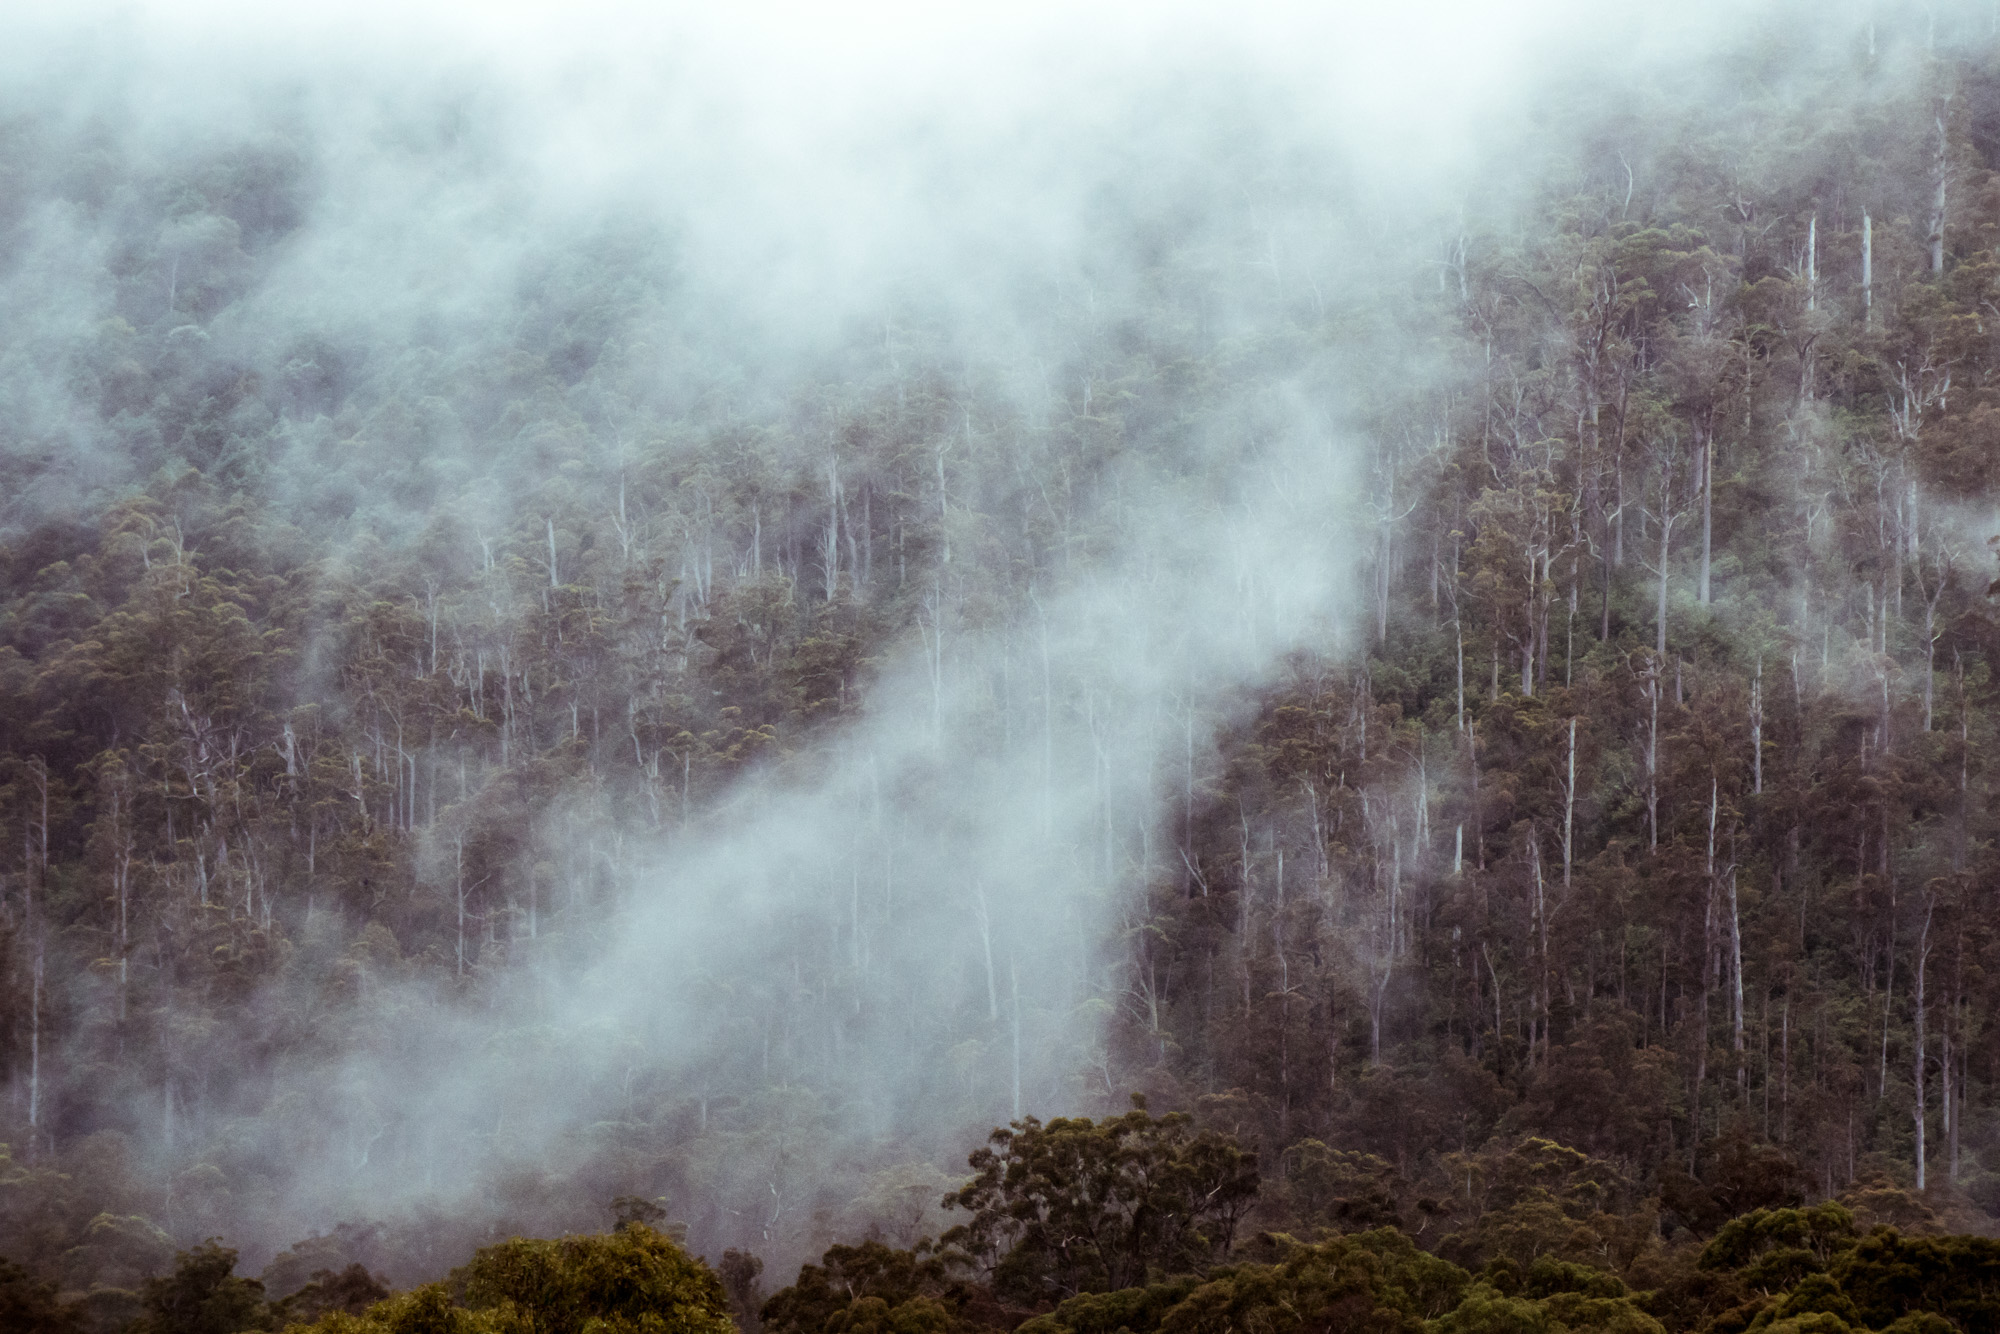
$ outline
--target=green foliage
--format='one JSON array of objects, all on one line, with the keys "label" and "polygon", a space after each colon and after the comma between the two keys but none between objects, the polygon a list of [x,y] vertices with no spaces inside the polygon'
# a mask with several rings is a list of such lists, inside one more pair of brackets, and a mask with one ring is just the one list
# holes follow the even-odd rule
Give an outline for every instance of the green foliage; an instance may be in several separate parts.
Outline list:
[{"label": "green foliage", "polygon": [[613,1233],[544,1240],[518,1238],[480,1250],[449,1284],[430,1284],[381,1300],[359,1315],[340,1309],[323,1315],[314,1324],[292,1326],[319,1334],[733,1334],[723,1287],[707,1267],[643,1223],[634,1222]]},{"label": "green foliage", "polygon": [[608,1235],[539,1240],[516,1239],[483,1249],[457,1276],[469,1309],[512,1311],[533,1334],[582,1334],[591,1329],[611,1334],[723,1334],[730,1329],[727,1292],[712,1271],[643,1223],[633,1222]]},{"label": "green foliage", "polygon": [[141,1292],[144,1313],[134,1334],[238,1334],[242,1331],[269,1329],[273,1319],[265,1304],[263,1286],[258,1280],[241,1278],[233,1274],[237,1253],[212,1239],[195,1248],[178,1254],[171,1275],[146,1281]]},{"label": "green foliage", "polygon": [[314,1334],[535,1334],[535,1328],[518,1309],[510,1307],[474,1311],[454,1303],[446,1284],[429,1284],[394,1296],[358,1316],[342,1312],[327,1313],[311,1325],[288,1326],[287,1334],[309,1330]]},{"label": "green foliage", "polygon": [[1168,1313],[1178,1308],[1204,1281],[1199,1275],[1182,1275],[1149,1285],[1099,1293],[1084,1293],[1064,1300],[1053,1312],[1033,1318],[1019,1326],[1016,1334],[1117,1334],[1121,1331],[1143,1334],[1159,1329]]},{"label": "green foliage", "polygon": [[1865,1328],[1858,1306],[1844,1293],[1836,1280],[1826,1274],[1810,1274],[1761,1312],[1750,1324],[1750,1330],[1755,1331],[1771,1328],[1783,1328],[1843,1330]]},{"label": "green foliage", "polygon": [[749,1252],[733,1249],[726,1250],[716,1269],[717,1276],[729,1298],[731,1308],[740,1324],[755,1325],[763,1302],[759,1281],[764,1265],[761,1258]]},{"label": "green foliage", "polygon": [[1469,1267],[1500,1263],[1523,1267],[1563,1259],[1628,1265],[1638,1258],[1657,1231],[1656,1215],[1648,1204],[1635,1200],[1632,1185],[1614,1164],[1544,1138],[1529,1137],[1509,1146],[1494,1145],[1480,1155],[1452,1155],[1445,1170],[1470,1182],[1465,1206],[1472,1216],[1439,1243],[1440,1252]]},{"label": "green foliage", "polygon": [[1454,1309],[1469,1280],[1462,1270],[1417,1249],[1406,1236],[1391,1229],[1378,1229],[1307,1246],[1283,1238],[1284,1257],[1275,1264],[1238,1264],[1217,1271],[1204,1282],[1192,1277],[1139,1289],[1072,1297],[1050,1313],[1020,1327],[1027,1334],[1113,1334],[1120,1329],[1145,1334],[1158,1330],[1183,1334],[1219,1334],[1237,1330],[1300,1331],[1324,1329],[1351,1329],[1416,1334],[1430,1320]]},{"label": "green foliage", "polygon": [[1840,1257],[1832,1267],[1832,1276],[1857,1313],[1854,1323],[1880,1327],[1919,1311],[1946,1318],[1968,1334],[1992,1334],[2000,1329],[2000,1240],[1979,1236],[1909,1237],[1888,1229],[1877,1229]]},{"label": "green foliage", "polygon": [[950,1279],[947,1262],[924,1246],[914,1251],[893,1249],[871,1240],[854,1246],[837,1245],[827,1251],[819,1264],[803,1266],[795,1283],[773,1295],[762,1307],[759,1318],[769,1334],[812,1334],[822,1330],[924,1332],[958,1329],[957,1315],[971,1298],[965,1286]]},{"label": "green foliage", "polygon": [[[1830,1202],[1803,1209],[1756,1210],[1726,1223],[1703,1248],[1697,1263],[1702,1269],[1729,1269],[1744,1274],[1754,1287],[1789,1286],[1805,1273],[1824,1271],[1838,1255],[1852,1248],[1857,1239],[1852,1213],[1837,1203]],[[1770,1276],[1775,1284],[1767,1285],[1748,1275]]]},{"label": "green foliage", "polygon": [[1435,1331],[1520,1330],[1593,1330],[1631,1334],[1663,1334],[1663,1325],[1617,1276],[1588,1266],[1543,1256],[1524,1267],[1504,1257],[1491,1262],[1466,1292],[1463,1302],[1432,1324]]},{"label": "green foliage", "polygon": [[24,1267],[0,1258],[0,1328],[15,1334],[82,1334],[84,1314],[77,1304],[61,1301],[54,1285],[38,1279]]},{"label": "green foliage", "polygon": [[315,1271],[306,1283],[273,1305],[275,1321],[280,1326],[298,1323],[310,1323],[333,1311],[358,1316],[390,1296],[390,1290],[362,1265],[355,1262],[339,1272],[324,1269]]},{"label": "green foliage", "polygon": [[1058,1118],[1045,1125],[1032,1116],[992,1133],[990,1144],[969,1156],[974,1178],[945,1202],[972,1215],[948,1231],[941,1240],[988,1272],[1001,1293],[1027,1301],[1133,1286],[1151,1276],[1199,1269],[1228,1253],[1239,1220],[1253,1203],[1259,1182],[1255,1155],[1215,1132],[1196,1132],[1184,1113],[1154,1118],[1139,1104],[1121,1116],[1106,1119]]},{"label": "green foliage", "polygon": [[1400,1224],[1395,1171],[1391,1164],[1373,1155],[1334,1150],[1315,1139],[1305,1139],[1286,1148],[1282,1161],[1284,1187],[1294,1216],[1304,1225],[1322,1224],[1344,1231],[1363,1231]]}]

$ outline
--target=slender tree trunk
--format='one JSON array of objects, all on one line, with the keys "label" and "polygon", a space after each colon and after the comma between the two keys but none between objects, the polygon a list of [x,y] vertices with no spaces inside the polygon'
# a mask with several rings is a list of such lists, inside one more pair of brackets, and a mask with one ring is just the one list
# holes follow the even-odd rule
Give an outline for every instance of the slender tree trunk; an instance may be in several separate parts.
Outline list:
[{"label": "slender tree trunk", "polygon": [[1895,934],[1892,905],[1890,929],[1887,953],[1887,970],[1883,995],[1883,1009],[1879,1053],[1878,1078],[1878,1102],[1886,1096],[1886,1079],[1894,968],[1895,963],[1894,948]]},{"label": "slender tree trunk", "polygon": [[1386,629],[1392,586],[1393,531],[1391,520],[1385,515],[1380,522],[1379,557],[1375,581],[1376,621],[1375,628],[1375,640],[1378,644],[1386,641]]},{"label": "slender tree trunk", "polygon": [[1549,651],[1549,625],[1553,601],[1551,594],[1554,585],[1551,569],[1551,551],[1544,545],[1541,555],[1542,578],[1537,591],[1539,610],[1536,639],[1537,654],[1535,685],[1538,690],[1547,685]]},{"label": "slender tree trunk", "polygon": [[456,863],[456,976],[463,978],[465,965],[466,888],[464,878],[463,849],[463,835],[455,839]]},{"label": "slender tree trunk", "polygon": [[1941,111],[1936,120],[1938,140],[1933,159],[1935,186],[1927,239],[1929,247],[1929,270],[1934,275],[1941,275],[1943,271],[1946,211],[1949,176],[1949,155],[1945,124]]},{"label": "slender tree trunk", "polygon": [[1648,667],[1646,679],[1650,716],[1646,762],[1647,768],[1647,817],[1650,851],[1657,851],[1659,834],[1658,807],[1659,741],[1659,716],[1660,694],[1659,663],[1656,658]]},{"label": "slender tree trunk", "polygon": [[1806,272],[1807,288],[1807,311],[1816,310],[1817,281],[1817,217],[1814,213],[1809,222],[1809,227]]},{"label": "slender tree trunk", "polygon": [[1940,1109],[1941,1117],[1940,1126],[1947,1148],[1947,1182],[1953,1185],[1957,1185],[1957,1127],[1954,1097],[1954,1069],[1953,1034],[1956,1005],[1956,998],[1948,998],[1940,1033]]},{"label": "slender tree trunk", "polygon": [[[1745,1049],[1745,1016],[1741,926],[1735,866],[1730,866],[1727,875],[1727,888],[1730,925],[1731,966],[1733,977],[1733,1047],[1737,1064],[1737,1080],[1740,1098],[1748,1099],[1748,1076]],[[1768,1004],[1765,1013],[1768,1024]]]},{"label": "slender tree trunk", "polygon": [[1465,655],[1459,581],[1459,547],[1455,536],[1453,576],[1454,625],[1456,640],[1457,728],[1462,734],[1465,730]]},{"label": "slender tree trunk", "polygon": [[1693,1114],[1694,1140],[1699,1141],[1701,1109],[1701,1092],[1705,1085],[1711,1030],[1710,1003],[1715,981],[1717,882],[1714,860],[1718,807],[1718,789],[1713,776],[1705,869],[1706,890],[1703,934],[1702,993],[1700,998]]},{"label": "slender tree trunk", "polygon": [[1915,972],[1913,992],[1913,1140],[1916,1188],[1920,1193],[1927,1188],[1926,1133],[1927,1109],[1926,1086],[1926,1006],[1925,987],[1929,946],[1929,932],[1935,905],[1934,899],[1927,896],[1926,908],[1915,955]]},{"label": "slender tree trunk", "polygon": [[1576,785],[1576,751],[1577,719],[1572,717],[1569,724],[1568,737],[1567,775],[1565,785],[1565,804],[1562,842],[1563,850],[1563,886],[1566,895],[1571,886],[1573,854],[1573,838]]},{"label": "slender tree trunk", "polygon": [[[1663,515],[1660,527],[1660,542],[1657,590],[1656,639],[1656,653],[1663,661],[1666,648],[1667,636],[1668,588],[1668,564],[1670,552],[1670,536],[1671,524]],[[1665,496],[1665,488],[1663,483],[1663,509]]]},{"label": "slender tree trunk", "polygon": [[[1711,603],[1711,572],[1712,510],[1714,451],[1713,430],[1705,430],[1700,459],[1702,478],[1702,544],[1699,574],[1699,601],[1704,605]],[[1664,571],[1664,552],[1662,566]]]},{"label": "slender tree trunk", "polygon": [[1872,218],[1864,209],[1862,234],[1861,287],[1863,311],[1863,328],[1868,328],[1872,322]]},{"label": "slender tree trunk", "polygon": [[1613,515],[1611,564],[1614,568],[1623,566],[1625,496],[1622,453],[1622,448],[1614,463],[1616,508]]}]

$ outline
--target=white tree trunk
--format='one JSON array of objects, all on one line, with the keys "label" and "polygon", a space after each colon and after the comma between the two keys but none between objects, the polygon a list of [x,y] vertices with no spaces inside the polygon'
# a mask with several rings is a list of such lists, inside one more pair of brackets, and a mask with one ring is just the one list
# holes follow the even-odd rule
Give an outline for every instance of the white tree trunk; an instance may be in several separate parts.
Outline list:
[{"label": "white tree trunk", "polygon": [[1562,842],[1563,848],[1563,885],[1566,893],[1570,889],[1572,873],[1574,812],[1576,791],[1576,749],[1577,719],[1573,716],[1569,725],[1567,768],[1565,787],[1565,804]]},{"label": "white tree trunk", "polygon": [[1930,927],[1935,903],[1928,899],[1916,951],[1913,997],[1914,1019],[1913,1063],[1913,1141],[1916,1189],[1921,1193],[1927,1186],[1926,1139],[1926,1007],[1925,988]]},{"label": "white tree trunk", "polygon": [[1872,217],[1864,210],[1862,236],[1861,284],[1864,330],[1872,320]]}]

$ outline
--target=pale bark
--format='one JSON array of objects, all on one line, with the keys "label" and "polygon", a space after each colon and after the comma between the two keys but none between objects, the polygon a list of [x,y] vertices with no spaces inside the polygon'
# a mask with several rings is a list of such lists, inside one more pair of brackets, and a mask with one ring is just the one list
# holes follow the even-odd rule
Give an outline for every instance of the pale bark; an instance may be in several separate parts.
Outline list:
[{"label": "pale bark", "polygon": [[1816,310],[1817,281],[1817,218],[1815,213],[1809,222],[1806,270],[1807,294],[1807,311]]},{"label": "pale bark", "polygon": [[1480,871],[1485,870],[1483,834],[1483,813],[1479,785],[1479,771],[1477,755],[1476,723],[1468,726],[1467,732],[1473,814],[1473,824],[1477,866]]},{"label": "pale bark", "polygon": [[1945,125],[1941,112],[1935,121],[1938,134],[1938,142],[1933,154],[1934,195],[1928,230],[1929,268],[1934,276],[1943,272],[1946,209],[1949,178],[1949,164],[1948,143]]},{"label": "pale bark", "polygon": [[1886,1095],[1887,1060],[1895,959],[1895,909],[1894,886],[1891,881],[1891,893],[1887,950],[1887,965],[1883,995],[1882,1020],[1878,1072],[1878,1101]]},{"label": "pale bark", "polygon": [[1927,896],[1925,913],[1915,953],[1915,975],[1913,993],[1914,1022],[1913,1063],[1913,1141],[1916,1189],[1921,1192],[1926,1189],[1926,1122],[1927,1118],[1926,1075],[1926,1005],[1925,990],[1930,928],[1936,901]]},{"label": "pale bark", "polygon": [[1567,767],[1563,834],[1562,838],[1563,854],[1563,885],[1566,893],[1571,887],[1573,852],[1573,839],[1576,786],[1576,749],[1577,719],[1573,716],[1569,724]]},{"label": "pale bark", "polygon": [[1872,217],[1864,210],[1862,234],[1861,285],[1864,330],[1872,321]]},{"label": "pale bark", "polygon": [[465,964],[466,887],[464,880],[463,838],[461,834],[455,841],[456,863],[455,897],[456,903],[456,974],[460,977],[464,975]]}]

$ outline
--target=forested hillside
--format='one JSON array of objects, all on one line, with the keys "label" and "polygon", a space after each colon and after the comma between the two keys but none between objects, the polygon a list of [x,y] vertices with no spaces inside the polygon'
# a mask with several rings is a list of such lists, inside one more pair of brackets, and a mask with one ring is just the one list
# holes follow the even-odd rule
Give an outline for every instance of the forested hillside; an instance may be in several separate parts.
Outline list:
[{"label": "forested hillside", "polygon": [[[332,116],[302,92],[165,117],[152,97],[30,81],[0,114],[0,1255],[86,1305],[92,1327],[172,1330],[173,1283],[224,1283],[216,1237],[266,1277],[230,1319],[266,1328],[439,1279],[506,1237],[596,1230],[643,1260],[667,1234],[717,1261],[738,1320],[824,1252],[761,1316],[772,1329],[899,1328],[1242,1328],[1269,1302],[1348,1301],[1397,1327],[1745,1328],[1816,1315],[1878,1329],[1908,1309],[1886,1272],[1932,1264],[1946,1293],[1986,1283],[2000,1201],[1995,734],[2000,724],[2000,38],[1981,7],[1882,7],[1833,20],[1773,6],[1666,49],[1551,63],[1439,183],[1372,164],[1305,94],[1226,61],[1122,74],[1087,100],[977,127],[978,174],[935,135],[897,142],[897,171],[769,198],[710,188],[729,147],[666,154],[661,197],[548,166],[575,146],[463,70],[418,92],[374,72]],[[1183,1222],[1088,1266],[1048,1251],[971,1145],[1004,1121],[1001,1158],[1067,1126],[1078,1155],[1150,1152],[1222,1192],[1150,1203]],[[561,1249],[480,1254],[450,1300],[501,1302],[505,1265],[586,1263]],[[784,220],[803,197],[852,214],[806,259]],[[422,1288],[377,1323],[419,1329]]]}]

